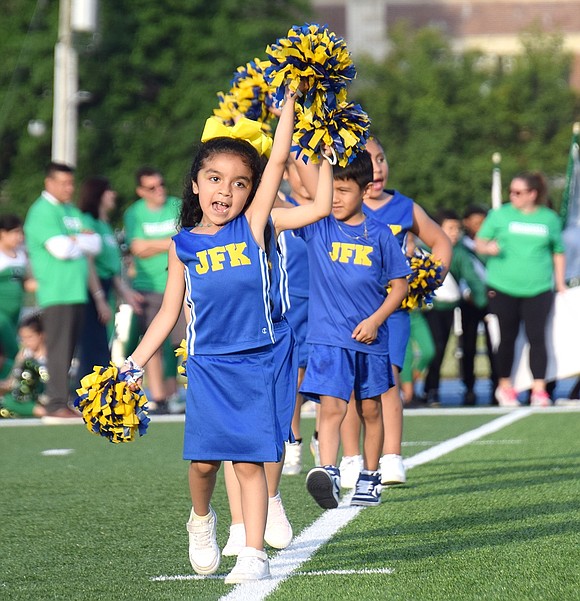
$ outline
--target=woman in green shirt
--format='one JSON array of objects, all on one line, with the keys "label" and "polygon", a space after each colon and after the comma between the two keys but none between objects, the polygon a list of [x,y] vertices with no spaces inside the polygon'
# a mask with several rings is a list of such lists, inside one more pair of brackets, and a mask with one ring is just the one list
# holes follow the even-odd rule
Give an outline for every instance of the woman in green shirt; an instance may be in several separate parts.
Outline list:
[{"label": "woman in green shirt", "polygon": [[546,322],[553,303],[555,289],[558,293],[566,288],[564,275],[565,263],[560,219],[556,213],[545,206],[547,199],[547,185],[543,175],[534,171],[517,175],[510,183],[510,203],[490,212],[484,221],[476,239],[476,252],[489,257],[486,263],[490,312],[498,316],[501,338],[497,352],[498,386],[494,395],[501,406],[518,406],[518,400],[510,379],[514,357],[515,342],[522,320],[530,345],[530,368],[534,379],[531,394],[531,404],[535,406],[550,406],[550,399],[545,386],[547,355],[545,335]]}]

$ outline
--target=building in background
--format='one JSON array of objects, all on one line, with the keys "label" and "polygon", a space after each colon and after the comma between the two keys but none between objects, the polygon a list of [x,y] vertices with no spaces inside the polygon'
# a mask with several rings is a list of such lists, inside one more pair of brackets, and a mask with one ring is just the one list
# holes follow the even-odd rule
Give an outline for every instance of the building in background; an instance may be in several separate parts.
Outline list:
[{"label": "building in background", "polygon": [[313,0],[313,5],[317,13],[319,22],[326,24],[339,35],[344,37],[354,55],[365,53],[377,59],[383,58],[387,54],[389,29],[399,20],[405,20],[415,28],[436,26],[449,36],[456,50],[479,49],[490,55],[511,56],[518,54],[522,49],[519,37],[521,32],[535,26],[547,33],[560,33],[563,37],[565,50],[573,54],[574,58],[570,81],[572,87],[580,90],[580,0],[475,0],[471,1],[453,0]]}]

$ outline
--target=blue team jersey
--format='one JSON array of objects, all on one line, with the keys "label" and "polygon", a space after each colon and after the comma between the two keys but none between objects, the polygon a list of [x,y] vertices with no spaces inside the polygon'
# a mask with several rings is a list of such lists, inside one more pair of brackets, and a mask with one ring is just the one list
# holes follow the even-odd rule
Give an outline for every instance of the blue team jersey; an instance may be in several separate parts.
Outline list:
[{"label": "blue team jersey", "polygon": [[386,322],[380,327],[377,338],[372,344],[365,344],[352,339],[352,332],[359,323],[377,310],[387,297],[385,287],[390,280],[407,276],[410,272],[407,261],[391,231],[375,220],[367,217],[361,225],[350,226],[336,220],[332,215],[296,231],[307,243],[310,272],[310,293],[307,343],[336,346],[365,353],[388,354],[388,330]]},{"label": "blue team jersey", "polygon": [[270,273],[270,279],[271,283],[270,290],[271,307],[272,321],[279,322],[290,307],[289,289],[288,282],[288,275],[285,269],[283,258],[277,245],[275,234],[275,229],[272,221],[270,218],[268,225],[270,229],[270,237],[268,245],[268,262]]},{"label": "blue team jersey", "polygon": [[174,238],[177,255],[185,267],[184,272],[186,287],[185,300],[190,319],[187,329],[187,342],[188,354],[221,354],[238,352],[266,346],[274,342],[273,326],[270,309],[268,264],[265,252],[255,241],[245,215],[240,215],[213,235],[192,233],[189,229],[182,229]]},{"label": "blue team jersey", "polygon": [[[308,286],[309,276],[308,255],[305,241],[297,235],[294,231],[288,230],[281,233],[278,239],[279,246],[282,254],[283,261],[283,265],[288,275],[289,289],[290,297],[304,298],[308,298],[309,294],[309,290]],[[293,206],[300,206],[293,198],[286,196],[286,201]]]},{"label": "blue team jersey", "polygon": [[392,195],[391,200],[379,208],[375,210],[363,204],[363,212],[383,224],[389,226],[392,232],[395,236],[401,249],[405,252],[405,244],[408,231],[410,231],[413,225],[413,210],[414,202],[411,198],[407,197],[396,190],[386,190],[386,192]]}]

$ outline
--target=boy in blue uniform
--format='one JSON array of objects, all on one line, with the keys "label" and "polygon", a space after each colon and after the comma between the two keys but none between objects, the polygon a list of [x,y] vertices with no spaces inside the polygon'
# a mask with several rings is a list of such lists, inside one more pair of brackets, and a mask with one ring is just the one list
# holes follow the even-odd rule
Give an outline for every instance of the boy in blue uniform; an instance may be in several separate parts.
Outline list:
[{"label": "boy in blue uniform", "polygon": [[[400,304],[407,293],[408,264],[391,232],[362,212],[363,195],[373,180],[373,168],[370,155],[364,150],[347,167],[334,169],[333,215],[297,231],[307,242],[310,271],[310,296],[308,326],[309,359],[301,391],[320,400],[319,445],[322,466],[313,468],[307,476],[307,489],[322,508],[338,507],[340,479],[337,463],[341,424],[346,414],[349,399],[353,398],[364,426],[364,469],[359,476],[351,503],[355,505],[376,505],[380,503],[381,482],[378,468],[384,434],[380,396],[394,385],[389,357],[386,319]],[[392,290],[386,293],[387,284]]]}]

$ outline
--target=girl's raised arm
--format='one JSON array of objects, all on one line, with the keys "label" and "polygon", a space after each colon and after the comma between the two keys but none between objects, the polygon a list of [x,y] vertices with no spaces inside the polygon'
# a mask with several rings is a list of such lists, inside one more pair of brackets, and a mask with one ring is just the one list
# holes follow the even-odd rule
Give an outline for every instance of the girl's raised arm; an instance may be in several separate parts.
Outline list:
[{"label": "girl's raised arm", "polygon": [[271,153],[263,173],[259,187],[251,204],[246,212],[246,216],[256,239],[260,238],[267,222],[283,176],[285,166],[290,150],[294,128],[295,116],[295,103],[297,95],[291,92],[287,91],[284,103],[276,129]]},{"label": "girl's raised arm", "polygon": [[[318,179],[313,202],[309,204],[296,206],[291,208],[273,208],[271,212],[272,219],[276,230],[276,235],[285,230],[300,228],[315,222],[331,214],[332,209],[333,187],[333,171],[332,166],[329,160],[323,160],[318,171]],[[330,147],[325,147],[323,152],[325,157],[329,157],[331,153]]]}]

